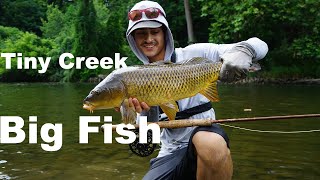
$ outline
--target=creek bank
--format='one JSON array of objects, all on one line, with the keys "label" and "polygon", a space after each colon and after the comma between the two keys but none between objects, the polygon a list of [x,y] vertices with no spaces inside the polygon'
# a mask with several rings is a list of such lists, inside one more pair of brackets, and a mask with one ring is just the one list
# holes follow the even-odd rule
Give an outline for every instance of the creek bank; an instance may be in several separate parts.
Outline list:
[{"label": "creek bank", "polygon": [[[250,77],[247,78],[236,82],[228,83],[221,83],[224,84],[319,84],[320,86],[320,78],[316,78],[310,79],[311,78],[295,79],[284,79],[268,78]],[[98,83],[102,81],[108,75],[106,75],[101,74],[96,77],[92,77],[88,79],[88,82],[93,83]]]},{"label": "creek bank", "polygon": [[320,78],[314,79],[305,78],[301,79],[285,79],[267,78],[250,77],[236,82],[228,83],[222,83],[225,84],[319,84],[320,86]]}]

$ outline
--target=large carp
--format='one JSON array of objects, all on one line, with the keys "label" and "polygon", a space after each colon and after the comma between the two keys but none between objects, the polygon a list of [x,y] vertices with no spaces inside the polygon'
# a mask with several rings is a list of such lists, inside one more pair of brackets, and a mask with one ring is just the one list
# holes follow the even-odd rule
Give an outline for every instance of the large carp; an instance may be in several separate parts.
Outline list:
[{"label": "large carp", "polygon": [[179,111],[178,107],[175,101],[185,98],[195,96],[198,92],[212,101],[219,101],[216,87],[222,63],[218,62],[215,63],[208,59],[198,57],[179,63],[170,63],[158,62],[147,65],[135,66],[115,70],[96,86],[83,101],[83,108],[88,110],[91,112],[96,109],[107,109],[121,106],[122,120],[125,123],[134,123],[136,119],[136,113],[134,108],[128,106],[128,98],[132,97],[137,98],[140,102],[144,102],[151,106],[159,105],[163,112],[168,116],[169,120],[174,120],[177,112]]}]

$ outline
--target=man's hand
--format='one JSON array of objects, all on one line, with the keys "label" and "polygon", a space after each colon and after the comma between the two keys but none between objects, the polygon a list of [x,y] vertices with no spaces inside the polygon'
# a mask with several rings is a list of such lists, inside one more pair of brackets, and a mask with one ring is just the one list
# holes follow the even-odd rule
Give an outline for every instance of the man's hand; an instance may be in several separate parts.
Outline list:
[{"label": "man's hand", "polygon": [[[145,102],[141,102],[141,103],[135,98],[130,98],[129,97],[128,102],[129,107],[134,107],[136,112],[139,113],[141,113],[143,111],[148,111],[150,110],[150,106],[148,106]],[[116,111],[120,111],[120,108],[116,107],[115,109]]]},{"label": "man's hand", "polygon": [[249,71],[249,69],[252,64],[252,60],[255,56],[255,51],[248,43],[242,42],[233,47],[233,48],[222,55],[221,58],[223,62],[220,72],[219,80],[226,82],[230,82],[240,80],[246,78],[247,75]]},{"label": "man's hand", "polygon": [[135,98],[129,98],[129,106],[134,106],[136,110],[136,112],[141,113],[143,111],[149,111],[150,109],[150,108],[145,102],[141,102],[141,103]]}]

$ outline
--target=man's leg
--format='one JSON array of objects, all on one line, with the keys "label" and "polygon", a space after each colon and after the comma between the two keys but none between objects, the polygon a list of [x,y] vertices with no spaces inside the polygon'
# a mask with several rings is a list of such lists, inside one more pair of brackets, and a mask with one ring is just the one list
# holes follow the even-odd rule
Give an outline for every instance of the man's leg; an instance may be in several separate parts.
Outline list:
[{"label": "man's leg", "polygon": [[187,151],[187,147],[182,149],[178,150],[169,155],[163,157],[157,158],[152,159],[150,163],[150,168],[146,175],[144,176],[143,180],[161,180],[178,179],[182,179],[180,178],[179,178],[181,173],[182,173],[185,166],[185,164],[184,163]]},{"label": "man's leg", "polygon": [[231,157],[230,151],[224,138],[219,134],[207,131],[199,131],[195,133],[192,139],[195,149],[197,157],[197,180],[207,179],[228,180],[232,178],[233,170],[233,165]]}]

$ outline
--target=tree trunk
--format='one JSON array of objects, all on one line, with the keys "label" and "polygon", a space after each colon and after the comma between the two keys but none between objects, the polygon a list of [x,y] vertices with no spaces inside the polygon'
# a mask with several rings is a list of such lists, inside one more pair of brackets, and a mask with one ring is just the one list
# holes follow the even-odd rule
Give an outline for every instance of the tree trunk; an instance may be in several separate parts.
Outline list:
[{"label": "tree trunk", "polygon": [[190,10],[189,4],[189,0],[184,0],[185,13],[187,26],[188,34],[188,43],[190,44],[195,43],[195,39],[193,31],[193,27],[191,15]]}]

